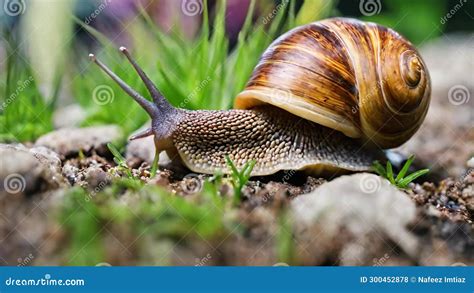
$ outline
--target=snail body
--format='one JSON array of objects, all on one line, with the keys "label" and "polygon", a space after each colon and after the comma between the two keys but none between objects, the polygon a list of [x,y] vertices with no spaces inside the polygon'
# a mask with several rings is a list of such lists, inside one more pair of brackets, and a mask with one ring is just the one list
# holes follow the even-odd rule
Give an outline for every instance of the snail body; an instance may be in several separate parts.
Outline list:
[{"label": "snail body", "polygon": [[244,90],[235,99],[235,109],[214,111],[204,110],[193,111],[175,108],[165,99],[134,61],[125,48],[120,48],[135,68],[149,90],[153,99],[153,103],[139,95],[92,55],[92,59],[147,111],[152,119],[152,127],[130,139],[154,135],[157,152],[165,151],[178,154],[184,164],[192,171],[213,174],[217,169],[226,170],[225,158],[226,154],[239,166],[250,160],[257,161],[251,175],[267,175],[282,170],[309,170],[313,172],[340,170],[360,171],[369,169],[373,161],[378,157],[380,149],[399,146],[411,137],[420,126],[426,114],[430,98],[430,81],[425,65],[414,47],[394,31],[376,24],[343,18],[333,18],[295,28],[274,41],[263,54]]}]

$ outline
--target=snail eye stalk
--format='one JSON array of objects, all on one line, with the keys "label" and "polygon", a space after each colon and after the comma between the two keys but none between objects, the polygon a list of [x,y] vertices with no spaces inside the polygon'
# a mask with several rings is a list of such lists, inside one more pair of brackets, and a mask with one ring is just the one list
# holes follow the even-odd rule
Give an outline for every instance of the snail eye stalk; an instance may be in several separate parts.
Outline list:
[{"label": "snail eye stalk", "polygon": [[165,98],[145,73],[138,65],[134,59],[131,56],[129,52],[126,48],[122,46],[119,50],[123,53],[132,65],[144,83],[150,93],[152,97],[154,102],[158,105],[162,104],[165,99]]},{"label": "snail eye stalk", "polygon": [[127,84],[110,69],[104,64],[98,60],[94,54],[89,54],[89,58],[95,63],[108,75],[131,97],[144,109],[146,110],[149,115],[153,117],[156,111],[156,106],[151,102],[142,96],[136,91]]}]

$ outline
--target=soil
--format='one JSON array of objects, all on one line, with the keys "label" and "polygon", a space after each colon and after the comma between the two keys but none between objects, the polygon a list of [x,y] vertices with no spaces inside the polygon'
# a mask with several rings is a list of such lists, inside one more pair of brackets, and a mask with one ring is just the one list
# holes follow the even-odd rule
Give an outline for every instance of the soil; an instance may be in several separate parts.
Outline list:
[{"label": "soil", "polygon": [[[240,226],[236,232],[209,239],[194,236],[181,242],[176,239],[166,245],[148,235],[140,238],[119,223],[109,222],[104,226],[109,232],[103,240],[108,250],[102,262],[113,265],[159,264],[182,265],[274,265],[282,262],[277,252],[279,223],[282,210],[288,209],[290,203],[300,195],[310,193],[331,179],[311,177],[299,172],[282,173],[272,176],[252,179],[243,190],[241,203],[238,208],[231,210]],[[347,250],[358,249],[347,246],[355,241],[350,233],[342,229],[336,238],[321,238],[316,247],[297,239],[294,232],[289,232],[295,241],[292,256],[283,260],[284,264],[315,265],[430,265],[474,264],[473,222],[474,218],[474,171],[470,169],[460,180],[447,178],[439,182],[412,183],[404,193],[417,205],[417,217],[410,229],[421,243],[426,246],[426,253],[415,259],[389,240],[371,239],[369,235],[365,241],[372,244],[361,249],[369,251],[368,256],[356,262],[347,259]],[[64,198],[64,189],[49,193],[41,193],[33,196],[2,200],[2,215],[7,218],[0,227],[4,240],[0,253],[3,264],[18,265],[20,260],[31,254],[35,257],[28,265],[54,264],[58,265],[69,264],[64,258],[64,243],[70,243],[71,239],[67,229],[51,219],[51,212]],[[89,156],[68,158],[63,161],[62,173],[72,186],[80,186],[94,192],[99,192],[112,183],[115,177],[126,176],[108,156],[104,157],[91,152]],[[138,167],[132,169],[133,175],[152,185],[158,185],[179,196],[191,201],[199,195],[195,192],[210,176],[185,173],[183,168],[161,169],[155,178],[149,179],[149,164],[132,159],[128,161]],[[165,257],[143,256],[143,249],[153,251],[155,244],[157,249],[172,251]],[[232,187],[228,184],[223,184],[219,193],[224,197],[232,197]],[[124,191],[119,195],[127,203],[131,195]],[[128,247],[125,254],[122,247]]]}]

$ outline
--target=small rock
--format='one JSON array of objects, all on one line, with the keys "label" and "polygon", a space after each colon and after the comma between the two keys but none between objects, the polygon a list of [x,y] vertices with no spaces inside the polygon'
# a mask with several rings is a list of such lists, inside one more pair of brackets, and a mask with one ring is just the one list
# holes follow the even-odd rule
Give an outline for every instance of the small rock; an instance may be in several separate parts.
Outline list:
[{"label": "small rock", "polygon": [[64,128],[49,133],[42,136],[36,141],[35,145],[48,147],[64,157],[75,154],[82,150],[83,151],[88,152],[93,149],[98,150],[104,150],[107,143],[120,140],[124,136],[122,131],[117,125],[108,125],[104,126],[96,126],[84,128]]},{"label": "small rock", "polygon": [[40,162],[44,164],[49,166],[52,171],[59,173],[61,173],[62,166],[61,160],[58,154],[53,151],[52,150],[42,146],[38,146],[40,147],[34,147],[29,150]]},{"label": "small rock", "polygon": [[[397,189],[386,180],[376,175],[364,173],[348,176],[343,176],[320,186],[312,193],[301,195],[292,201],[291,206],[297,229],[300,233],[300,240],[313,242],[317,246],[310,252],[313,253],[322,247],[326,248],[337,246],[332,241],[344,239],[340,245],[339,258],[343,252],[345,264],[369,264],[373,257],[377,257],[377,253],[382,253],[384,251],[372,252],[376,255],[358,254],[354,246],[348,247],[348,243],[359,244],[365,247],[383,247],[386,242],[395,242],[409,255],[415,257],[419,248],[417,238],[407,230],[407,225],[416,218],[416,209],[415,205],[406,194]],[[313,236],[308,237],[308,231],[317,231],[317,237]],[[358,255],[352,255],[352,260],[348,259],[348,251],[352,251]]]},{"label": "small rock", "polygon": [[470,168],[474,168],[474,157],[471,157],[467,162],[467,166]]},{"label": "small rock", "polygon": [[76,104],[72,104],[58,109],[54,112],[53,117],[53,124],[56,129],[63,128],[77,127],[86,117],[86,112],[80,105]]},{"label": "small rock", "polygon": [[155,177],[151,178],[148,182],[148,184],[152,185],[156,185],[164,187],[168,187],[170,184],[170,172],[162,171],[158,171]]},{"label": "small rock", "polygon": [[71,185],[73,185],[81,179],[83,178],[79,178],[78,174],[80,170],[78,167],[68,162],[66,162],[63,167],[62,169],[62,173],[67,179]]},{"label": "small rock", "polygon": [[57,188],[61,186],[66,186],[67,183],[61,174],[61,163],[57,154],[49,150],[42,148],[37,148],[29,149],[22,145],[12,145],[0,144],[0,194],[5,195],[20,195],[18,194],[30,195],[35,193]]},{"label": "small rock", "polygon": [[88,185],[88,188],[92,190],[92,189],[98,192],[98,191],[102,190],[111,182],[112,178],[111,179],[112,176],[100,168],[93,166],[94,167],[90,167],[85,170],[85,179]]}]

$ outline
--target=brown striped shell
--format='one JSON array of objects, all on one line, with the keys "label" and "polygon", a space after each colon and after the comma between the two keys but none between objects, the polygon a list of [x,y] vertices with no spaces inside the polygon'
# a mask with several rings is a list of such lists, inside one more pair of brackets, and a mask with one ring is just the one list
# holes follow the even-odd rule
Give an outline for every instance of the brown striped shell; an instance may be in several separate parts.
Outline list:
[{"label": "brown striped shell", "polygon": [[236,98],[235,107],[239,109],[248,109],[263,104],[270,104],[281,108],[301,117],[339,131],[350,137],[361,138],[370,141],[383,148],[389,148],[399,146],[411,137],[419,127],[424,119],[429,105],[430,95],[430,79],[424,63],[414,46],[395,31],[377,24],[344,18],[333,18],[298,27],[288,32],[272,43],[262,56],[245,89]]}]

